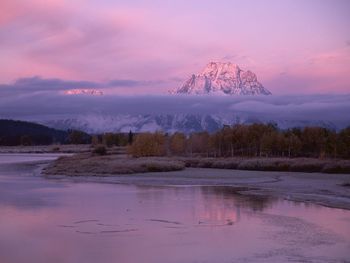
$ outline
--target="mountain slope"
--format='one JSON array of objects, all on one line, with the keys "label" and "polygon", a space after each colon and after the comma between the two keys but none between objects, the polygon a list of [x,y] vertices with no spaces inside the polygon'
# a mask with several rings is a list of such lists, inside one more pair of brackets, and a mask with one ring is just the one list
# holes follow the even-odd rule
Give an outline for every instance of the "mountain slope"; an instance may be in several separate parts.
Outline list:
[{"label": "mountain slope", "polygon": [[244,71],[237,65],[231,63],[211,62],[204,69],[201,73],[196,75],[194,74],[178,89],[171,91],[172,94],[215,94],[238,95],[269,95],[272,93],[264,88],[262,84],[257,80],[257,76],[251,71]]},{"label": "mountain slope", "polygon": [[63,130],[74,129],[82,130],[89,133],[120,132],[129,132],[130,130],[134,132],[153,132],[157,131],[172,132],[180,131],[186,133],[204,131],[213,132],[221,128],[222,119],[219,121],[210,115],[188,114],[183,114],[135,115],[122,114],[113,116],[92,114],[90,115],[83,115],[72,118],[51,120],[42,123],[48,126]]},{"label": "mountain slope", "polygon": [[113,132],[129,132],[130,130],[134,132],[151,132],[160,131],[172,133],[177,131],[187,133],[206,131],[210,133],[219,130],[225,125],[263,123],[275,123],[282,129],[286,129],[295,127],[316,126],[326,127],[331,129],[344,128],[338,127],[333,123],[325,121],[294,121],[283,119],[272,119],[267,116],[251,117],[253,116],[238,114],[166,114],[152,115],[134,115],[118,114],[113,116],[93,114],[91,115],[85,115],[77,116],[72,118],[64,119],[48,120],[43,123],[47,126],[65,130],[72,129],[78,129],[92,134],[96,133]]}]

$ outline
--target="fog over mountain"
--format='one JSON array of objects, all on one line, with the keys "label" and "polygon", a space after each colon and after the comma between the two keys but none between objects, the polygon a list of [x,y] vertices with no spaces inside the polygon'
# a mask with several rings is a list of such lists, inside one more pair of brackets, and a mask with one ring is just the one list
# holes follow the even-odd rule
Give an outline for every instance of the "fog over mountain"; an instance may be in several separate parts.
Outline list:
[{"label": "fog over mountain", "polygon": [[17,96],[6,94],[0,94],[0,118],[7,118],[34,121],[57,128],[77,128],[90,132],[125,131],[131,130],[138,131],[148,131],[161,130],[173,132],[177,130],[186,132],[206,130],[213,131],[225,125],[237,123],[268,122],[275,122],[282,128],[310,125],[319,125],[336,129],[340,129],[350,125],[350,95],[331,95],[255,96],[202,96],[180,95],[146,96],[128,96],[106,95],[101,96],[75,95],[65,95],[59,92],[47,91],[25,92]]}]

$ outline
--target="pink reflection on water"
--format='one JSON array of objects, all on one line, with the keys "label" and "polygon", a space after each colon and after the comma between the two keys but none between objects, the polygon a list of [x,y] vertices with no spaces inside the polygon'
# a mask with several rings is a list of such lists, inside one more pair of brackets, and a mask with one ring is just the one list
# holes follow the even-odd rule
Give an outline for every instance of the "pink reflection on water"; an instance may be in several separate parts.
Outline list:
[{"label": "pink reflection on water", "polygon": [[7,195],[0,195],[0,262],[10,263],[17,262],[126,262],[229,262],[238,260],[252,262],[263,260],[270,262],[282,262],[287,258],[297,261],[321,259],[327,261],[347,259],[349,255],[348,248],[350,244],[350,213],[347,211],[276,200],[241,196],[234,193],[231,188],[217,187],[144,187],[104,184],[51,181],[36,177],[24,182],[26,187],[22,186],[21,180],[8,176],[0,182],[0,190]]}]

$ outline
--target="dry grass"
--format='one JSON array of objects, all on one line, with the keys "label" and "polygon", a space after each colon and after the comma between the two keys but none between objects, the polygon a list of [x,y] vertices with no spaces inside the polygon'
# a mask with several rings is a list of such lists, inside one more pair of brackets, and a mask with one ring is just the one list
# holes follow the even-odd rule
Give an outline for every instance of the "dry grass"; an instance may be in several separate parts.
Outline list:
[{"label": "dry grass", "polygon": [[310,172],[329,173],[350,173],[350,160],[344,160],[301,158],[296,158],[292,159],[286,158],[199,158],[171,157],[153,157],[133,158],[126,155],[115,154],[102,156],[90,153],[81,153],[73,156],[65,157],[61,157],[49,165],[44,171],[45,174],[56,175],[68,175],[72,176],[85,175],[99,175],[128,174],[154,172],[163,172],[183,170],[185,167],[204,168],[229,169],[264,171]]},{"label": "dry grass", "polygon": [[309,172],[332,173],[350,173],[350,160],[317,159],[309,158],[217,158],[184,158],[180,160],[184,161],[187,167],[207,168],[230,169],[248,170],[265,171],[278,171],[301,172]]},{"label": "dry grass", "polygon": [[125,156],[112,155],[100,156],[85,153],[83,154],[79,154],[72,156],[59,158],[48,166],[43,172],[48,175],[62,175],[75,176],[94,175],[99,176],[103,175],[124,174],[142,173],[151,172],[160,172],[177,171],[186,168],[183,162],[171,159],[151,157],[147,158],[129,158]]}]

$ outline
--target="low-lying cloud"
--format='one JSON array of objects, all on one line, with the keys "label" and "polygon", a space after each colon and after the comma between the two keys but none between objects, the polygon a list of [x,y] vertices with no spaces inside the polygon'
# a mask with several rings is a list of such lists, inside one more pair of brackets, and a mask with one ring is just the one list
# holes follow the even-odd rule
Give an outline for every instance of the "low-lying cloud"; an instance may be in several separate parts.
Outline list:
[{"label": "low-lying cloud", "polygon": [[41,91],[58,91],[74,89],[87,88],[100,88],[103,86],[98,83],[86,81],[72,81],[59,79],[55,78],[51,79],[44,79],[38,76],[26,78],[20,78],[16,80],[13,84],[4,84],[0,85],[1,91],[9,91],[14,92],[18,91],[24,93],[36,92]]},{"label": "low-lying cloud", "polygon": [[[90,87],[98,88],[99,84],[95,83],[67,82],[63,83],[58,80],[50,80],[51,84],[57,82],[50,90],[46,89],[44,83],[37,79],[27,79],[18,81],[11,87],[2,86],[0,90],[1,95],[0,102],[0,118],[35,120],[43,120],[59,118],[72,118],[76,116],[101,115],[112,116],[121,115],[137,115],[194,114],[220,114],[224,116],[243,116],[247,119],[257,119],[261,120],[294,122],[299,121],[312,121],[329,122],[340,128],[350,125],[350,94],[340,95],[330,95],[256,96],[198,96],[176,95],[150,96],[131,96],[109,95],[100,96],[78,95],[64,95],[58,91],[62,90],[62,85],[68,89],[79,87],[83,84]],[[9,89],[18,89],[25,83],[36,87],[36,92],[27,92],[19,93]]]},{"label": "low-lying cloud", "polygon": [[107,93],[125,93],[125,91],[132,91],[136,92],[145,87],[156,87],[170,81],[174,82],[174,80],[159,80],[155,81],[130,79],[115,79],[110,81],[102,82],[66,80],[57,78],[43,78],[39,76],[33,76],[35,77],[20,78],[9,84],[0,84],[0,97],[23,96],[33,96],[53,94],[55,96],[59,93],[69,90],[83,89],[84,90],[92,90],[107,91]]}]

